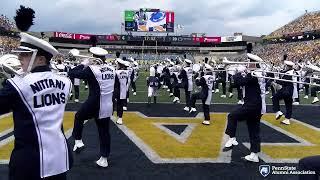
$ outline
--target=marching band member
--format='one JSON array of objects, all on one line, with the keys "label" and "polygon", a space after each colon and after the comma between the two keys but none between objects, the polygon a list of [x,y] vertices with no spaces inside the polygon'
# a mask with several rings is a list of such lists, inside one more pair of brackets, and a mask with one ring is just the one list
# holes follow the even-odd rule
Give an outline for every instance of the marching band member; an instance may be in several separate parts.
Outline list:
[{"label": "marching band member", "polygon": [[[76,78],[71,78],[69,77],[73,85],[75,100],[73,100],[77,103],[79,102],[79,98],[80,84],[80,79]],[[69,54],[69,62],[76,62],[76,57],[73,56],[71,52],[73,50],[71,50]],[[67,64],[67,72],[68,72],[72,69],[76,67],[75,64],[71,63],[69,64]],[[70,100],[74,99],[73,98],[73,94],[71,91],[70,96]],[[80,52],[76,49],[72,49],[75,50],[76,52]]]},{"label": "marching band member", "polygon": [[[281,89],[276,92],[272,99],[273,103],[273,109],[275,113],[276,111],[276,118],[277,120],[281,118],[283,115],[283,114],[280,110],[280,106],[279,102],[282,98],[284,100],[286,109],[286,113],[285,118],[281,123],[282,123],[286,125],[290,125],[290,121],[292,114],[292,110],[293,96],[294,86],[292,82],[288,82],[280,81],[281,80],[275,82],[283,87]],[[292,75],[294,74],[293,66],[296,65],[291,61],[284,61],[286,68],[282,73],[285,73],[289,75],[285,75],[280,79],[284,79],[293,81]]]},{"label": "marching band member", "polygon": [[52,45],[45,41],[25,33],[20,33],[21,41],[21,45],[15,52],[19,53],[19,59],[21,63],[24,74],[24,76],[16,76],[4,82],[3,87],[0,91],[0,115],[13,111],[13,116],[14,128],[13,133],[15,138],[14,147],[10,158],[9,169],[9,180],[22,180],[27,179],[38,180],[43,179],[66,180],[66,172],[72,167],[72,155],[63,131],[63,122],[64,112],[70,91],[72,87],[70,80],[51,71],[50,66],[50,59],[59,53]]},{"label": "marching band member", "polygon": [[[45,41],[23,32],[20,32],[20,47],[14,52],[19,53],[18,58],[21,64],[21,75],[16,75],[12,78],[6,80],[0,90],[0,115],[11,112],[13,112],[13,119],[14,127],[13,131],[14,139],[14,147],[10,157],[9,170],[9,180],[23,180],[27,179],[38,180],[44,179],[63,180],[67,179],[66,174],[72,165],[72,154],[63,131],[63,120],[65,107],[72,87],[69,79],[64,76],[61,76],[51,71],[50,66],[51,59],[59,53],[52,45]],[[21,6],[15,17],[16,24],[19,30],[27,32],[33,23],[34,13],[32,9]]]},{"label": "marching band member", "polygon": [[[314,104],[318,102],[319,102],[319,100],[317,96],[317,92],[320,91],[320,86],[312,86],[310,92],[311,90],[311,97],[313,97],[312,105],[313,104]],[[320,84],[320,80],[316,80],[318,79],[314,80],[313,79],[313,83]],[[317,75],[313,75],[313,77],[318,78],[318,77]]]},{"label": "marching band member", "polygon": [[[84,125],[84,121],[89,119],[94,118],[98,129],[99,134],[100,146],[100,159],[95,163],[101,167],[107,167],[108,163],[107,159],[110,153],[110,139],[109,126],[110,116],[112,115],[113,109],[112,102],[111,104],[113,94],[115,79],[115,69],[111,66],[105,65],[107,64],[99,65],[91,65],[91,63],[87,58],[82,64],[76,67],[69,72],[69,76],[72,78],[77,78],[87,80],[89,87],[89,94],[88,98],[82,105],[75,115],[73,134],[74,140],[75,138],[75,143],[73,151],[79,153],[85,148],[84,144],[82,140],[82,133]],[[97,47],[92,47],[88,50],[93,54],[93,57],[101,59],[105,63],[105,56],[107,53],[107,51],[101,48]]]},{"label": "marching band member", "polygon": [[130,65],[130,63],[126,61],[119,58],[115,61],[117,62],[117,66],[115,82],[114,98],[116,102],[117,106],[116,105],[117,114],[118,118],[116,122],[117,124],[122,125],[123,123],[122,117],[123,115],[123,107],[127,100],[127,94],[129,78],[129,73],[127,69]]},{"label": "marching band member", "polygon": [[[224,151],[228,151],[234,146],[239,145],[235,138],[237,126],[238,121],[246,121],[248,128],[251,147],[250,148],[251,154],[244,157],[248,161],[255,162],[259,162],[259,159],[257,153],[260,152],[260,119],[262,115],[266,112],[265,93],[265,82],[263,78],[253,77],[250,72],[244,76],[240,73],[234,74],[234,80],[235,84],[244,87],[244,104],[240,106],[235,110],[231,112],[228,116],[228,122],[227,127],[225,133],[230,137],[225,145]],[[248,53],[248,57],[252,63],[252,61],[261,61],[261,58],[254,55]],[[250,63],[249,68],[255,67],[256,66]],[[243,69],[239,72],[244,71]]]},{"label": "marching band member", "polygon": [[191,95],[190,112],[191,113],[196,112],[195,104],[197,99],[201,99],[202,100],[202,104],[204,115],[204,120],[202,123],[205,125],[210,125],[210,116],[209,111],[210,113],[210,107],[212,96],[212,88],[214,80],[213,71],[212,73],[213,69],[209,64],[205,64],[204,71],[204,76],[196,78],[196,84],[197,86],[201,86],[202,88],[201,92],[196,93]]},{"label": "marching band member", "polygon": [[177,81],[176,77],[174,73],[176,70],[177,69],[173,66],[175,65],[173,61],[171,61],[168,68],[169,74],[169,83],[168,81],[169,96],[172,97],[173,95],[173,85],[177,83]]},{"label": "marching band member", "polygon": [[[179,63],[181,61],[176,60],[174,67],[171,69],[173,73],[171,77],[173,80],[172,86],[174,90],[175,93],[175,88],[179,83],[180,85],[182,81],[179,77],[180,71],[181,71],[181,67]],[[180,99],[181,98],[175,97],[173,101],[173,103],[180,103]],[[175,94],[172,95],[175,96]],[[180,96],[180,93],[179,94]]]},{"label": "marching band member", "polygon": [[[134,60],[133,58],[129,58],[129,61],[126,62],[130,65],[127,67],[128,73],[128,75],[129,79],[128,77],[127,92],[127,98],[125,102],[124,103],[123,110],[126,111],[127,111],[127,107],[129,100],[129,93],[130,95],[129,91],[131,84],[132,80],[133,82],[134,74],[134,70],[131,65],[133,65],[131,64],[135,61]],[[124,62],[125,61],[127,60],[126,57],[123,57]]]},{"label": "marching band member", "polygon": [[186,67],[185,67],[181,70],[179,76],[178,74],[178,79],[182,81],[175,85],[174,89],[174,93],[175,99],[174,97],[174,102],[180,101],[180,88],[183,88],[185,91],[186,106],[184,109],[184,110],[189,112],[190,110],[189,108],[190,104],[190,95],[193,89],[193,84],[192,80],[193,74],[193,70],[191,66],[192,62],[191,60],[187,59],[185,59]]},{"label": "marching band member", "polygon": [[237,90],[237,94],[238,104],[243,104],[244,102],[243,103],[242,87],[238,86],[234,83],[233,74],[229,73],[229,76],[228,76],[230,80],[229,81],[229,90],[228,88],[229,94],[229,98],[232,98],[233,96],[233,89],[236,88]]},{"label": "marching band member", "polygon": [[300,67],[298,66],[294,66],[294,75],[299,75],[300,77],[293,76],[292,78],[294,82],[295,82],[297,83],[293,83],[294,88],[293,91],[293,105],[299,105],[300,103],[299,92],[300,88],[300,84],[297,82],[301,82],[301,78],[299,78],[303,75],[300,74]]},{"label": "marching band member", "polygon": [[[222,88],[223,94],[219,97],[226,98],[226,80],[227,76],[226,71],[221,71],[217,73],[217,80],[215,82],[215,93],[218,93],[219,91],[219,85],[220,83],[222,84]],[[225,70],[225,66],[223,65],[218,65],[218,70]]]},{"label": "marching band member", "polygon": [[[80,79],[76,78],[70,78],[71,82],[72,82],[74,91],[74,95],[75,99],[74,102],[77,103],[79,102],[79,98],[80,92],[79,94],[80,90]],[[70,100],[74,99],[73,98],[73,93],[71,92],[70,96]]]},{"label": "marching band member", "polygon": [[134,65],[133,68],[133,72],[132,87],[133,95],[136,96],[136,82],[139,76],[139,65],[137,61],[134,61],[133,64]]},{"label": "marching band member", "polygon": [[150,75],[147,79],[148,93],[148,106],[150,106],[151,100],[152,95],[154,98],[154,102],[156,105],[157,97],[157,93],[158,89],[162,86],[161,85],[160,81],[158,77],[156,77],[156,71],[154,67],[151,67],[150,70]]}]

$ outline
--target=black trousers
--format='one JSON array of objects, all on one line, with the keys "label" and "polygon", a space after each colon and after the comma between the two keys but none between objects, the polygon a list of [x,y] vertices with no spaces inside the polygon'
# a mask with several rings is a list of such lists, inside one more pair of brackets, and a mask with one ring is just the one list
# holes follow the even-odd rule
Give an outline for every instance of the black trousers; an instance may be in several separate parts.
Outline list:
[{"label": "black trousers", "polygon": [[310,170],[311,171],[315,171],[316,174],[314,175],[299,175],[299,180],[317,180],[319,179],[320,171],[320,156],[313,156],[309,157],[306,157],[300,160],[298,166],[300,171],[304,170],[306,171]]},{"label": "black trousers", "polygon": [[292,117],[292,105],[293,101],[292,97],[292,93],[290,92],[286,89],[280,89],[280,90],[276,92],[274,96],[272,97],[273,107],[274,112],[280,111],[280,100],[284,99],[286,110],[285,117],[289,119]]},{"label": "black trousers", "polygon": [[250,107],[242,106],[239,107],[233,111],[228,115],[228,122],[227,127],[225,133],[231,137],[232,138],[236,136],[236,132],[238,121],[246,121],[248,129],[251,147],[250,146],[250,151],[256,153],[260,152],[261,148],[260,129],[260,120],[262,115],[260,113],[261,109],[257,109],[256,107],[261,107],[261,105],[257,105],[257,106]]},{"label": "black trousers", "polygon": [[199,92],[200,93],[196,93],[192,94],[190,102],[190,107],[195,108],[195,104],[198,99],[201,99],[202,101],[202,106],[204,114],[204,118],[209,121],[210,119],[210,106],[205,104],[205,102],[207,98],[207,94]]},{"label": "black trousers", "polygon": [[238,89],[237,90],[237,98],[238,100],[242,100],[243,99],[242,90],[240,86],[236,86],[233,82],[232,84],[230,80],[230,85],[228,91],[230,93],[232,93],[234,88]]},{"label": "black trousers", "polygon": [[78,111],[75,116],[74,127],[73,132],[73,136],[75,140],[79,140],[82,139],[82,134],[84,126],[84,121],[89,119],[94,118],[98,129],[100,144],[100,155],[104,157],[108,157],[110,152],[110,138],[109,125],[110,117],[106,118],[99,119],[96,114],[92,114],[83,109],[79,109],[82,111]]},{"label": "black trousers", "polygon": [[74,85],[75,99],[79,99],[79,86],[78,85]]},{"label": "black trousers", "polygon": [[30,180],[28,179],[33,180],[67,180],[67,178],[66,173],[64,173],[48,177],[44,178],[40,178],[39,174],[38,176],[27,176],[24,174],[17,173],[11,174],[13,172],[9,172],[9,180]]},{"label": "black trousers", "polygon": [[[305,91],[305,95],[309,95],[309,87],[311,87],[307,84],[304,84]],[[306,83],[310,83],[310,79],[308,77],[305,81]]]},{"label": "black trousers", "polygon": [[215,88],[218,89],[219,89],[219,83],[222,83],[222,87],[223,95],[226,95],[226,81],[222,79],[217,79],[219,80],[215,81]]},{"label": "black trousers", "polygon": [[[114,102],[114,106],[112,107],[116,107],[117,114],[118,117],[121,118],[122,118],[123,114],[123,108],[125,104],[126,102],[127,104],[127,99],[123,99],[117,98]],[[116,106],[115,105],[116,103]]]},{"label": "black trousers", "polygon": [[136,92],[136,82],[133,81],[131,85],[134,92]]},{"label": "black trousers", "polygon": [[318,86],[314,86],[312,87],[311,88],[311,96],[313,97],[317,97],[317,92],[320,91],[320,87]]},{"label": "black trousers", "polygon": [[269,87],[270,87],[272,95],[273,97],[275,93],[275,89],[272,85],[273,80],[266,80],[266,91],[270,90],[269,89]]},{"label": "black trousers", "polygon": [[174,88],[174,96],[179,98],[180,100],[180,88],[182,88],[186,91],[185,92],[186,106],[189,107],[190,105],[190,101],[191,91],[188,91],[188,87],[186,87],[184,83],[177,83]]}]

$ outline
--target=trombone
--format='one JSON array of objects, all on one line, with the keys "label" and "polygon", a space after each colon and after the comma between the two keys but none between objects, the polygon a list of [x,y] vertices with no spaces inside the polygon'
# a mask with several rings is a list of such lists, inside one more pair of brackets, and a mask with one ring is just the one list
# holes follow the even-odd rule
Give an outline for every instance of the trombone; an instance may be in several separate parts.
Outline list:
[{"label": "trombone", "polygon": [[[251,74],[251,76],[259,78],[267,79],[272,80],[287,82],[301,84],[316,86],[319,86],[320,88],[320,84],[312,83],[314,79],[315,80],[320,80],[320,78],[310,77],[309,76],[310,80],[310,83],[299,81],[285,79],[270,77],[263,75],[263,71],[252,71]],[[280,74],[284,74],[288,76],[297,76],[295,75],[287,74],[283,73]],[[257,73],[262,73],[260,74],[255,74]],[[298,77],[300,77],[299,75]]]}]

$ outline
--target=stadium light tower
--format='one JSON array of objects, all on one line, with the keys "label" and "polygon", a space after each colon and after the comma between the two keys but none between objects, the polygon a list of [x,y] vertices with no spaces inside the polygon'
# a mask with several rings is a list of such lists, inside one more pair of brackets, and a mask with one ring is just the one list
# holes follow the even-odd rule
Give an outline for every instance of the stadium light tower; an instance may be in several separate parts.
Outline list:
[{"label": "stadium light tower", "polygon": [[176,28],[176,35],[179,35],[179,32],[182,32],[184,29],[184,25],[178,24],[177,23],[175,30]]}]

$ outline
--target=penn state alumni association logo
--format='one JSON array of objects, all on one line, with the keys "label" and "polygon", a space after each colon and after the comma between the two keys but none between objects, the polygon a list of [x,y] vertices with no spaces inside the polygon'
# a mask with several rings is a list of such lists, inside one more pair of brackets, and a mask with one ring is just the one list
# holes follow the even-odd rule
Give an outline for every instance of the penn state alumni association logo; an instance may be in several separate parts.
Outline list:
[{"label": "penn state alumni association logo", "polygon": [[259,167],[259,171],[260,173],[263,177],[267,177],[270,173],[270,165],[260,165]]}]

